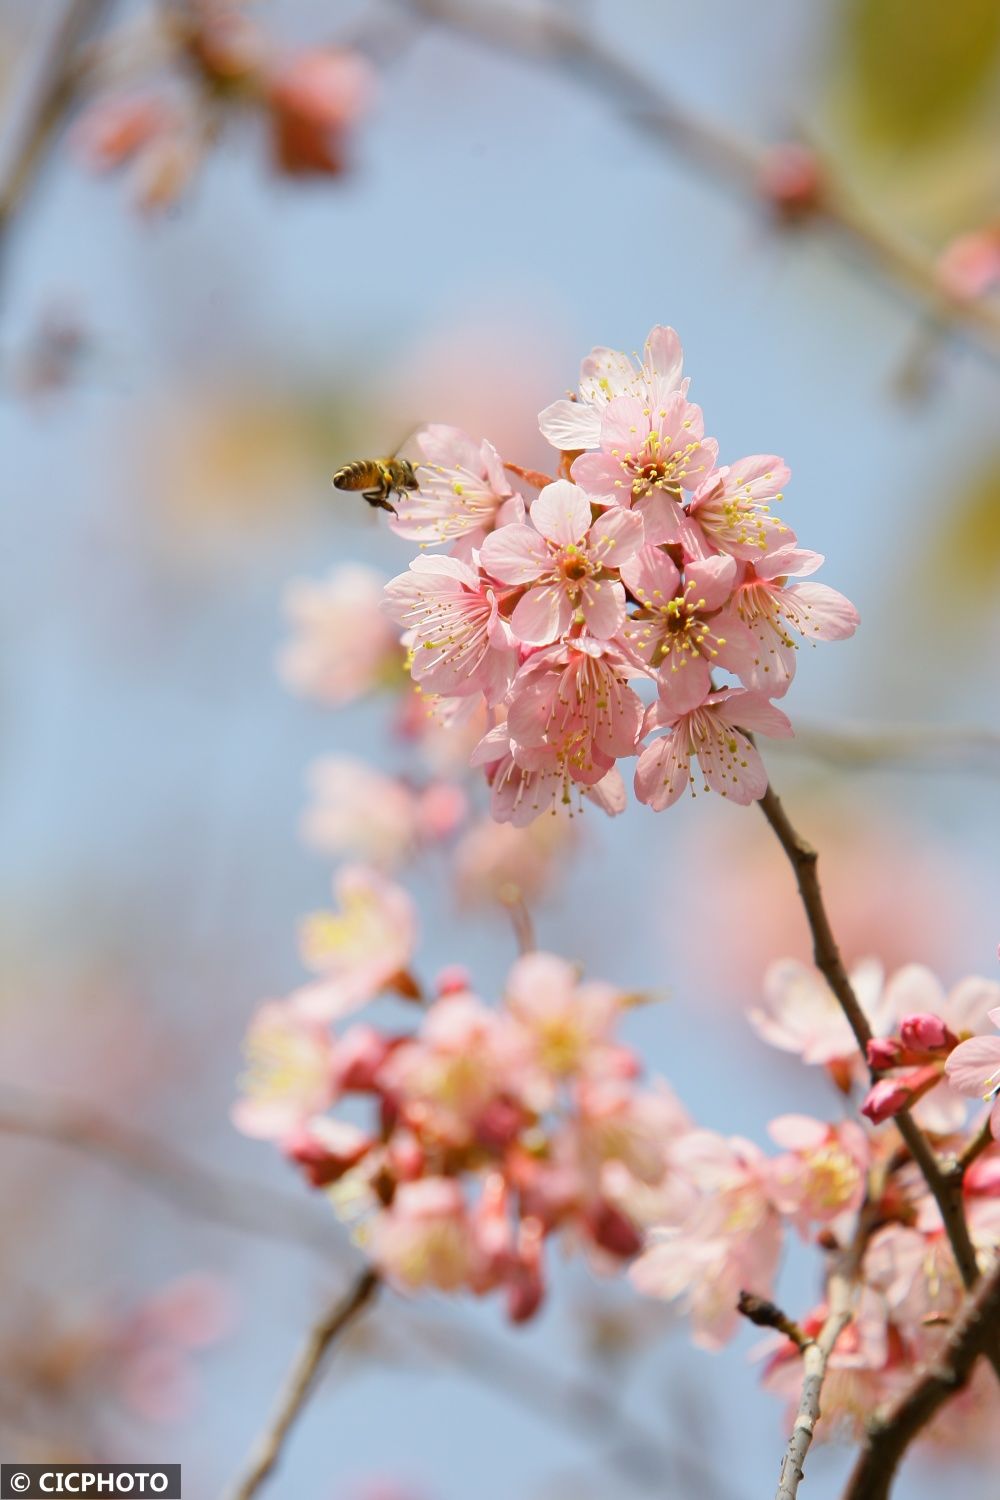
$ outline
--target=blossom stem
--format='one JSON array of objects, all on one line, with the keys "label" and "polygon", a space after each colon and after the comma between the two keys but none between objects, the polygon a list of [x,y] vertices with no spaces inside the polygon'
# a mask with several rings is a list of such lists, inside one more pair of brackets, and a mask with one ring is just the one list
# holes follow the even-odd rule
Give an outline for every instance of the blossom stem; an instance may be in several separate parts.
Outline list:
[{"label": "blossom stem", "polygon": [[894,1475],[908,1447],[940,1409],[967,1384],[979,1356],[994,1358],[1000,1338],[1000,1262],[999,1260],[964,1306],[941,1356],[930,1365],[888,1411],[870,1427],[868,1439],[857,1460],[843,1500],[887,1500]]},{"label": "blossom stem", "polygon": [[326,1357],[336,1342],[350,1327],[371,1301],[381,1283],[376,1271],[367,1267],[358,1276],[345,1294],[340,1295],[312,1328],[292,1368],[271,1420],[256,1444],[245,1472],[232,1489],[229,1500],[251,1500],[277,1465],[289,1433],[313,1390]]}]

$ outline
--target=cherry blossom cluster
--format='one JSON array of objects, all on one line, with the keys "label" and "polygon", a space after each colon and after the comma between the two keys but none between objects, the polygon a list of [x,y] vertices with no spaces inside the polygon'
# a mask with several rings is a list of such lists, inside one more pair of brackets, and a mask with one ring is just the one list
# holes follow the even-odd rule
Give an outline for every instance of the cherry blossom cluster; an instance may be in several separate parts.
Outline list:
[{"label": "cherry blossom cluster", "polygon": [[487,726],[485,710],[468,697],[447,705],[413,687],[398,629],[382,609],[386,577],[370,567],[347,563],[319,579],[294,579],[287,589],[285,605],[292,633],[277,657],[280,676],[289,689],[327,708],[340,710],[376,694],[389,699],[391,707],[382,742],[396,748],[401,769],[397,774],[341,752],[314,762],[308,773],[309,802],[302,820],[302,834],[308,846],[331,857],[396,873],[428,853],[450,849],[456,893],[463,905],[485,906],[537,900],[550,890],[560,862],[580,837],[576,819],[544,819],[522,828],[498,823],[481,809],[483,784],[480,773],[468,763]]},{"label": "cherry blossom cluster", "polygon": [[[979,1132],[982,1119],[969,1120],[969,1097],[991,1104],[991,1135],[1000,1137],[1000,1038],[990,1031],[1000,1020],[1000,983],[973,975],[947,989],[922,965],[910,964],[886,978],[877,962],[865,960],[851,973],[852,986],[875,1036],[863,1060],[836,999],[818,972],[793,960],[781,960],[767,971],[762,1004],[749,1013],[753,1026],[767,1042],[825,1070],[841,1093],[859,1095],[865,1124],[842,1124],[840,1158],[817,1133],[803,1155],[805,1128],[798,1124],[800,1161],[812,1160],[817,1199],[837,1209],[816,1242],[833,1256],[861,1238],[856,1315],[835,1346],[823,1400],[826,1437],[840,1430],[860,1438],[873,1411],[905,1390],[916,1367],[930,1365],[942,1347],[965,1292],[937,1206],[890,1121],[905,1105],[944,1161],[968,1154],[963,1186],[964,1209],[974,1247],[984,1267],[1000,1248],[1000,1150]],[[995,1383],[980,1372],[950,1411],[948,1419],[929,1428],[928,1437],[968,1448],[997,1440]],[[790,1341],[776,1338],[766,1349],[765,1385],[796,1403],[802,1377],[797,1349]],[[844,1148],[864,1173],[864,1219],[859,1195],[847,1203],[844,1190],[850,1178]],[[822,1302],[799,1323],[803,1335],[814,1336],[827,1312]],[[787,1123],[777,1122],[782,1137],[789,1141]],[[870,1070],[885,1075],[869,1087]]]},{"label": "cherry blossom cluster", "polygon": [[[418,489],[402,497],[393,526],[397,534],[439,551],[420,555],[386,587],[386,610],[405,632],[413,681],[451,718],[483,705],[491,721],[472,758],[487,770],[495,819],[523,824],[579,793],[615,814],[625,806],[618,761],[637,755],[635,796],[658,811],[674,803],[692,781],[691,762],[696,758],[705,787],[744,805],[763,795],[768,779],[750,733],[787,737],[792,726],[774,700],[784,696],[794,676],[798,637],[841,640],[854,632],[858,615],[842,594],[808,580],[823,558],[798,547],[795,535],[775,512],[790,471],[779,457],[761,454],[720,466],[717,442],[705,436],[703,411],[689,400],[680,343],[674,330],[660,326],[650,332],[641,362],[599,347],[583,361],[578,394],[547,407],[539,417],[542,435],[560,452],[558,479],[502,461],[492,444],[439,425],[419,433]],[[530,502],[514,485],[515,479],[536,492]]]},{"label": "cherry blossom cluster", "polygon": [[158,8],[147,22],[106,38],[94,63],[96,76],[109,75],[109,88],[82,111],[72,135],[80,159],[92,170],[101,172],[132,163],[136,201],[145,211],[167,208],[182,194],[229,120],[237,113],[261,117],[269,135],[274,166],[285,176],[339,176],[348,168],[351,131],[369,110],[375,91],[374,71],[366,58],[353,48],[330,46],[285,53],[265,34],[242,0],[187,0]]},{"label": "cherry blossom cluster", "polygon": [[[371,871],[349,867],[338,875],[339,911],[314,915],[302,925],[302,954],[318,978],[286,999],[260,1008],[247,1036],[248,1069],[234,1119],[245,1133],[274,1140],[314,1187],[330,1189],[336,1205],[363,1218],[362,1240],[374,1262],[399,1290],[502,1291],[514,1322],[532,1317],[544,1297],[544,1243],[553,1236],[584,1249],[595,1265],[614,1268],[635,1254],[642,1242],[640,1209],[665,1189],[668,1143],[685,1125],[683,1112],[668,1091],[641,1088],[639,1059],[614,1034],[631,997],[602,982],[582,980],[570,962],[550,954],[526,953],[511,968],[499,1006],[483,1003],[464,971],[446,970],[427,997],[410,971],[416,920],[407,894]],[[387,988],[407,1000],[416,1023],[392,1028],[359,1021],[338,1032],[331,1025]],[[368,1105],[360,1121],[349,1112],[359,1102]]]}]

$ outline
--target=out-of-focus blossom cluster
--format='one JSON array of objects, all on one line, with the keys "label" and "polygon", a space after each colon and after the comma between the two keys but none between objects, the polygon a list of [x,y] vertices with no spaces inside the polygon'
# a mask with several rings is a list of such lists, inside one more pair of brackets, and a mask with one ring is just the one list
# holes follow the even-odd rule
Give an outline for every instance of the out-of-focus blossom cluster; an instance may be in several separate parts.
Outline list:
[{"label": "out-of-focus blossom cluster", "polygon": [[146,211],[169,207],[181,195],[235,114],[253,115],[261,120],[270,138],[273,164],[284,176],[341,175],[349,165],[351,133],[373,104],[375,75],[367,59],[351,47],[328,46],[287,53],[260,28],[245,0],[183,0],[156,8],[148,22],[107,37],[89,64],[96,80],[108,79],[107,89],[83,109],[72,135],[79,158],[98,173],[131,163],[136,200]]},{"label": "out-of-focus blossom cluster", "polygon": [[[484,706],[491,723],[472,756],[487,771],[495,819],[522,825],[578,794],[617,814],[626,799],[617,762],[637,755],[635,795],[658,811],[676,801],[691,782],[695,759],[705,787],[745,805],[766,791],[767,775],[750,734],[791,735],[791,724],[773,700],[784,697],[795,672],[798,639],[841,639],[853,633],[858,615],[843,595],[809,580],[823,558],[802,548],[775,510],[789,473],[781,458],[761,454],[720,466],[716,440],[706,437],[701,409],[689,400],[679,340],[672,328],[653,329],[639,363],[611,349],[595,349],[583,363],[578,394],[547,407],[539,418],[542,433],[560,453],[557,479],[503,461],[491,445],[442,426],[419,435],[418,490],[402,496],[393,525],[398,534],[440,551],[422,554],[386,588],[386,610],[405,631],[411,674],[420,689],[446,702]],[[536,492],[529,504],[514,486],[514,477]]]},{"label": "out-of-focus blossom cluster", "polygon": [[[544,1246],[552,1236],[584,1249],[599,1268],[619,1265],[640,1250],[644,1218],[672,1195],[670,1145],[688,1127],[684,1113],[668,1090],[641,1087],[639,1058],[616,1038],[617,1024],[632,998],[604,983],[583,980],[568,961],[550,954],[527,953],[511,968],[499,1006],[483,1002],[462,970],[446,970],[428,995],[409,970],[415,932],[408,897],[379,877],[355,869],[341,878],[342,912],[308,918],[302,930],[303,957],[320,974],[316,982],[258,1011],[247,1036],[248,1068],[233,1118],[245,1133],[274,1140],[314,1187],[327,1188],[344,1215],[362,1218],[361,1238],[384,1275],[401,1290],[502,1291],[514,1322],[532,1317],[545,1294]],[[411,1001],[413,1025],[388,1028],[361,1021],[336,1032],[329,1024],[387,988]],[[352,1105],[368,1103],[360,1118]]]},{"label": "out-of-focus blossom cluster", "polygon": [[193,1272],[173,1280],[134,1305],[93,1307],[84,1312],[67,1310],[56,1319],[51,1306],[39,1311],[26,1299],[5,1318],[0,1390],[3,1397],[0,1424],[9,1455],[29,1463],[34,1458],[109,1458],[120,1449],[121,1437],[112,1438],[115,1416],[124,1413],[152,1425],[172,1424],[187,1418],[195,1407],[198,1381],[196,1356],[224,1338],[232,1327],[236,1307],[229,1285],[209,1273]]},{"label": "out-of-focus blossom cluster", "polygon": [[[968,1097],[990,1104],[993,1136],[1000,1134],[1000,1039],[989,1029],[1000,1022],[1000,984],[975,975],[947,990],[925,966],[909,964],[885,980],[879,964],[869,960],[856,966],[850,979],[875,1036],[863,1060],[837,1001],[818,972],[796,961],[782,960],[768,971],[762,1004],[749,1015],[759,1034],[770,1044],[825,1069],[844,1094],[858,1094],[865,1123],[840,1125],[837,1150],[812,1121],[776,1121],[771,1133],[797,1155],[812,1185],[805,1198],[817,1220],[816,1204],[841,1205],[817,1241],[833,1259],[861,1236],[855,1314],[835,1346],[824,1393],[822,1434],[861,1437],[873,1411],[898,1396],[910,1383],[914,1368],[934,1363],[965,1294],[938,1208],[889,1121],[907,1106],[943,1160],[957,1157],[977,1139],[977,1149],[964,1177],[964,1208],[974,1246],[984,1267],[1000,1248],[1000,1149],[975,1137],[981,1119],[969,1119]],[[928,1439],[968,1449],[996,1443],[998,1406],[995,1383],[976,1377],[944,1420],[930,1425]],[[801,1383],[800,1353],[790,1340],[768,1340],[765,1384],[795,1405]],[[786,1179],[793,1194],[774,1200],[779,1210],[798,1219],[793,1196],[804,1181],[793,1164],[770,1169],[772,1189]],[[814,1336],[826,1318],[822,1303],[798,1324],[804,1335]]]}]

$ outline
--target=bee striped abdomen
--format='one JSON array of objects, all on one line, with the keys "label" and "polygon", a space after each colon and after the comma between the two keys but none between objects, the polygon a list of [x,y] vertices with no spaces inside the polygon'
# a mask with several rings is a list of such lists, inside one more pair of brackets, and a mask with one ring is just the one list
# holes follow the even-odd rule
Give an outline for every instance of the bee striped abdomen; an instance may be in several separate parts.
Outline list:
[{"label": "bee striped abdomen", "polygon": [[414,468],[410,460],[393,458],[388,459],[358,460],[343,466],[333,476],[333,485],[343,490],[362,493],[365,500],[373,507],[384,509],[395,515],[395,510],[390,501],[390,496],[394,494],[402,495],[419,487]]}]

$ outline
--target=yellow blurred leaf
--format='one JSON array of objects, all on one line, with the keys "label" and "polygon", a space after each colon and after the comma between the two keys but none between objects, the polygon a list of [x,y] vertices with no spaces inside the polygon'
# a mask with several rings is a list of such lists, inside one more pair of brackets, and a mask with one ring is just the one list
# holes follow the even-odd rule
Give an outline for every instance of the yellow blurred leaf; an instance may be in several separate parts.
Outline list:
[{"label": "yellow blurred leaf", "polygon": [[1000,52],[1000,0],[845,0],[844,59],[848,76],[845,81],[855,121],[864,134],[887,146],[911,147],[929,144],[978,100],[988,79],[995,73]]},{"label": "yellow blurred leaf", "polygon": [[[1000,574],[1000,455],[996,455],[974,477],[966,490],[950,506],[948,524],[947,568],[953,575],[956,591],[952,597],[955,602],[973,609],[980,607],[986,598],[992,599]],[[935,549],[934,568],[940,567],[939,549]]]}]

